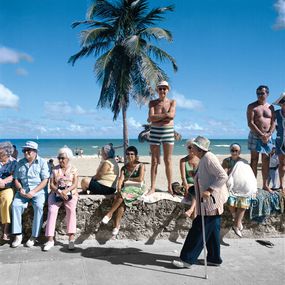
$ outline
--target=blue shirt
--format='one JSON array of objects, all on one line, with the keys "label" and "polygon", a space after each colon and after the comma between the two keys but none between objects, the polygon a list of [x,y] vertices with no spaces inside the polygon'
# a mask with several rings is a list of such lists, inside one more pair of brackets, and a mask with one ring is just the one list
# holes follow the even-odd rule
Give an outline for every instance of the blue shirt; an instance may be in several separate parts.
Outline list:
[{"label": "blue shirt", "polygon": [[[6,164],[2,164],[2,162],[0,162],[0,178],[2,179],[6,179],[4,178],[8,177],[14,173],[17,163],[17,161],[12,157],[10,157],[8,162]],[[12,186],[12,182],[8,183],[6,183],[5,187],[8,188],[10,188]]]},{"label": "blue shirt", "polygon": [[46,161],[42,158],[38,156],[37,156],[35,160],[33,161],[31,165],[29,165],[29,163],[26,158],[21,159],[18,163],[14,174],[14,178],[18,180],[21,184],[24,189],[25,189],[26,193],[38,186],[44,179],[48,179],[50,176],[48,165]]}]

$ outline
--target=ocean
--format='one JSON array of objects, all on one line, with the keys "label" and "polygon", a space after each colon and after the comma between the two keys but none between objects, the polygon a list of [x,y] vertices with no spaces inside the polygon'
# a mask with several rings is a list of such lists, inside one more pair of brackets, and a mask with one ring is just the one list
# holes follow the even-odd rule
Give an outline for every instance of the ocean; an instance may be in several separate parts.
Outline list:
[{"label": "ocean", "polygon": [[[57,151],[62,147],[66,145],[74,151],[77,148],[83,150],[83,155],[97,155],[98,151],[103,146],[108,143],[113,143],[114,146],[121,146],[123,143],[122,139],[39,139],[35,140],[39,145],[39,152],[40,156],[45,157],[54,157],[57,155]],[[233,142],[241,144],[242,153],[247,154],[249,153],[247,146],[247,139],[210,139],[211,143],[210,147],[211,151],[215,154],[229,154],[229,147]],[[133,145],[138,148],[139,155],[146,156],[144,155],[149,155],[149,145],[147,142],[141,143],[136,139],[129,139],[129,145]],[[182,155],[187,154],[185,147],[186,139],[176,142],[175,143],[173,155]],[[0,141],[9,141],[16,146],[19,152],[19,159],[23,156],[21,152],[21,146],[23,146],[28,139],[0,139]],[[119,147],[116,151],[116,155],[123,156],[123,149]]]}]

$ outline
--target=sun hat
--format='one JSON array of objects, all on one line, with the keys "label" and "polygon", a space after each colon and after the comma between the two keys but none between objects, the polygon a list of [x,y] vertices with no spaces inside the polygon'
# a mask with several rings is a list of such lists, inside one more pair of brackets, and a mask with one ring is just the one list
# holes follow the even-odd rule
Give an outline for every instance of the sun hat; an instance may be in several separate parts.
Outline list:
[{"label": "sun hat", "polygon": [[168,82],[166,81],[161,81],[157,84],[157,88],[163,86],[167,87],[169,91],[170,89],[170,87]]},{"label": "sun hat", "polygon": [[281,93],[280,97],[272,104],[282,106],[283,103],[285,103],[285,92],[284,92],[282,93]]},{"label": "sun hat", "polygon": [[202,150],[205,151],[209,151],[210,141],[206,138],[201,136],[197,136],[199,137],[196,137],[192,143],[192,144],[196,146]]},{"label": "sun hat", "polygon": [[31,141],[27,141],[25,145],[21,147],[24,149],[27,148],[31,149],[38,150],[38,144],[35,142]]}]

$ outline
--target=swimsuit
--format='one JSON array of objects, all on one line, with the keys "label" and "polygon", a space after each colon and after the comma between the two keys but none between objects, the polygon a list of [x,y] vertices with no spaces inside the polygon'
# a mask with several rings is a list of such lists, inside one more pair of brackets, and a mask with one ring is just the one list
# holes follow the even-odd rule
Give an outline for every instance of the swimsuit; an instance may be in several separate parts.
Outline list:
[{"label": "swimsuit", "polygon": [[160,145],[162,143],[174,144],[174,130],[173,126],[151,126],[150,131],[150,136],[149,140],[150,144],[156,145]]}]

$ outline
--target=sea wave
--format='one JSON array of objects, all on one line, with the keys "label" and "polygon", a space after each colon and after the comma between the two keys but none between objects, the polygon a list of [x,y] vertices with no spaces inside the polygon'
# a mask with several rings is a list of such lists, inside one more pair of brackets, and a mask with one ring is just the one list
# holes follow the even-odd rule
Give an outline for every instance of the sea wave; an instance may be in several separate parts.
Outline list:
[{"label": "sea wave", "polygon": [[213,145],[216,147],[230,147],[230,145],[228,144],[223,144],[219,145]]}]

